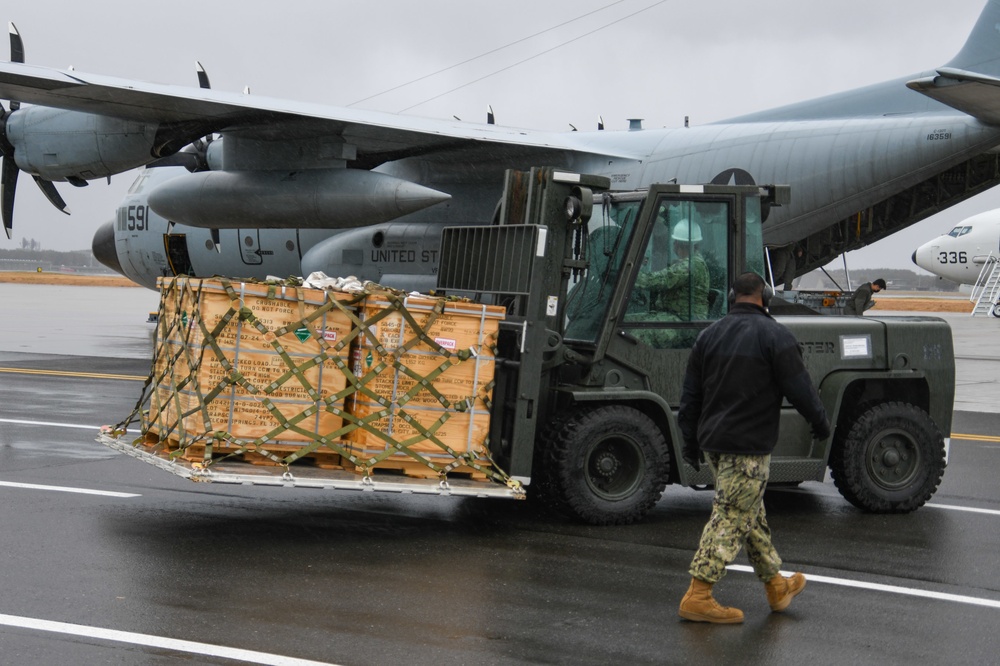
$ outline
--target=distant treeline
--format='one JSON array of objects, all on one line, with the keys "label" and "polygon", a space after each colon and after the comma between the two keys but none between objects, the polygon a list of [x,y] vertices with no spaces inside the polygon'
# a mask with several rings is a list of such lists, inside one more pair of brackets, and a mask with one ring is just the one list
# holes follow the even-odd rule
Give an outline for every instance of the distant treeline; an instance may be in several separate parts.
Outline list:
[{"label": "distant treeline", "polygon": [[[932,275],[920,274],[908,269],[857,269],[850,271],[851,285],[854,287],[881,277],[886,281],[890,290],[913,291],[936,291],[945,292],[958,291],[959,287],[958,283]],[[818,270],[804,276],[796,286],[806,289],[836,289],[839,285],[840,289],[847,289],[846,273],[843,269],[832,270],[826,269],[829,276]]]},{"label": "distant treeline", "polygon": [[93,273],[111,273],[111,271],[97,261],[92,252],[88,250],[68,251],[17,249],[0,249],[0,270],[7,271],[66,270]]},{"label": "distant treeline", "polygon": [[89,266],[96,262],[91,251],[86,250],[72,251],[39,250],[21,249],[0,249],[0,259],[23,260],[42,262],[48,262],[55,265],[80,266]]}]

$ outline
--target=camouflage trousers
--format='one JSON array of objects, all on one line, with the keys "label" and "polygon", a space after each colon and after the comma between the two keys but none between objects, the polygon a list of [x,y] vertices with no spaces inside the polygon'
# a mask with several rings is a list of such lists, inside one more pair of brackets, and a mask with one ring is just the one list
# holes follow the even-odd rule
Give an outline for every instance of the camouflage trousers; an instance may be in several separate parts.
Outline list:
[{"label": "camouflage trousers", "polygon": [[763,497],[769,473],[770,454],[762,456],[706,453],[715,481],[715,494],[711,516],[703,531],[700,543],[689,570],[692,577],[713,584],[719,581],[726,573],[726,566],[734,561],[744,543],[748,558],[758,578],[765,583],[780,571],[781,560],[772,544],[770,530],[766,521]]}]

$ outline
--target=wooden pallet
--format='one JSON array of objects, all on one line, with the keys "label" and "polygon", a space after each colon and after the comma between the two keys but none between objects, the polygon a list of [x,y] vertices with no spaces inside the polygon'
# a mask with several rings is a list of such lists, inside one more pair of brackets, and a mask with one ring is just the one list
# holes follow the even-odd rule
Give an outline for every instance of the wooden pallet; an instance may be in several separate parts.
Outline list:
[{"label": "wooden pallet", "polygon": [[[393,474],[416,478],[439,478],[440,474],[435,470],[413,459],[395,459],[391,458],[380,462],[370,469],[372,474]],[[485,481],[489,478],[487,474],[468,466],[461,466],[447,473],[448,478],[463,478],[478,481]],[[345,460],[345,469],[361,474],[365,472],[365,468],[360,466],[356,467],[352,466],[350,462]]]},{"label": "wooden pallet", "polygon": [[[225,459],[233,461],[262,466],[281,466],[281,464],[262,454],[252,451],[234,454],[239,448],[216,444],[212,448],[212,459]],[[309,465],[329,469],[344,469],[340,455],[329,450],[314,452],[295,461],[290,464],[301,466]],[[200,463],[205,461],[205,446],[200,444],[185,447],[179,457],[183,460]],[[282,458],[302,448],[288,445],[268,445],[265,449],[277,457]],[[154,435],[151,441],[148,437],[147,442],[154,446],[164,446],[163,450],[170,453],[176,452],[181,448],[176,441],[170,440],[165,443],[158,443]]]},{"label": "wooden pallet", "polygon": [[[411,458],[390,458],[380,462],[370,469],[371,474],[393,474],[416,478],[436,478],[440,476],[437,471]],[[310,466],[324,469],[345,470],[364,475],[367,471],[364,466],[358,466],[338,454],[328,450],[318,450],[303,457],[290,464],[294,467]],[[261,454],[251,451],[233,455],[234,447],[214,444],[212,458],[217,460],[225,457],[229,461],[240,462],[260,466],[281,466],[281,464]],[[484,481],[489,479],[488,474],[468,466],[461,466],[447,473],[448,477]],[[194,463],[203,463],[205,459],[205,445],[186,446],[179,457],[183,460]],[[154,434],[147,434],[145,438],[147,446],[154,448],[161,447],[164,452],[171,453],[178,451],[180,447],[176,440],[160,441]],[[269,445],[266,450],[279,457],[283,457],[301,448],[288,445]],[[444,464],[437,463],[441,468]]]}]

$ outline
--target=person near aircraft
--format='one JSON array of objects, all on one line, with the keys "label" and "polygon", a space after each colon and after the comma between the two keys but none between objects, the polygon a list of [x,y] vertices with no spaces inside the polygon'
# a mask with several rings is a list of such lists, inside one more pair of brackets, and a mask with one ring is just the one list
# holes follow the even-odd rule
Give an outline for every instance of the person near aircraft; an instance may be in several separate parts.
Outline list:
[{"label": "person near aircraft", "polygon": [[845,306],[845,314],[862,315],[867,310],[875,306],[875,302],[872,298],[872,293],[877,293],[887,288],[885,280],[880,278],[873,281],[865,283],[859,286],[853,293],[849,301]]},{"label": "person near aircraft", "polygon": [[801,572],[786,578],[779,572],[782,562],[773,545],[762,499],[769,475],[770,455],[777,441],[783,395],[810,424],[815,438],[826,439],[831,435],[825,409],[805,367],[795,337],[766,311],[769,289],[759,274],[743,273],[733,283],[734,301],[728,314],[700,333],[691,351],[684,380],[678,418],[683,437],[682,458],[699,471],[704,452],[716,483],[712,512],[690,566],[691,583],[679,606],[679,616],[692,621],[716,623],[742,623],[744,614],[739,609],[721,606],[712,596],[712,590],[745,543],[750,563],[764,585],[771,611],[782,612],[807,583]]},{"label": "person near aircraft", "polygon": [[699,249],[703,237],[700,224],[683,218],[673,226],[671,237],[674,259],[667,267],[657,271],[641,273],[636,282],[636,286],[650,291],[650,311],[664,313],[683,321],[707,320],[709,307],[710,276],[708,266]]},{"label": "person near aircraft", "polygon": [[784,292],[792,290],[797,268],[798,261],[803,257],[804,252],[801,246],[795,243],[767,248],[770,265],[772,284],[782,283]]}]

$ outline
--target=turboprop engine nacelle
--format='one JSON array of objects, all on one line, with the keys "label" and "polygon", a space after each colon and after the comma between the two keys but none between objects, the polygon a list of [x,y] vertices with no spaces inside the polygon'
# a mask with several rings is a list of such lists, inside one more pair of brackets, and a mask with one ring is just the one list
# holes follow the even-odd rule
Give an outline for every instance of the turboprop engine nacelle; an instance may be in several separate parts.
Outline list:
[{"label": "turboprop engine nacelle", "polygon": [[171,221],[198,227],[217,228],[350,228],[388,221],[450,199],[450,195],[407,181],[383,174],[357,169],[312,169],[297,171],[212,171],[181,175],[158,186],[149,193],[148,202],[153,211]]},{"label": "turboprop engine nacelle", "polygon": [[158,125],[84,113],[43,107],[26,107],[10,113],[5,130],[7,139],[13,147],[14,160],[20,169],[49,181],[90,180],[117,174],[146,164],[154,158],[153,151],[157,138]]}]

